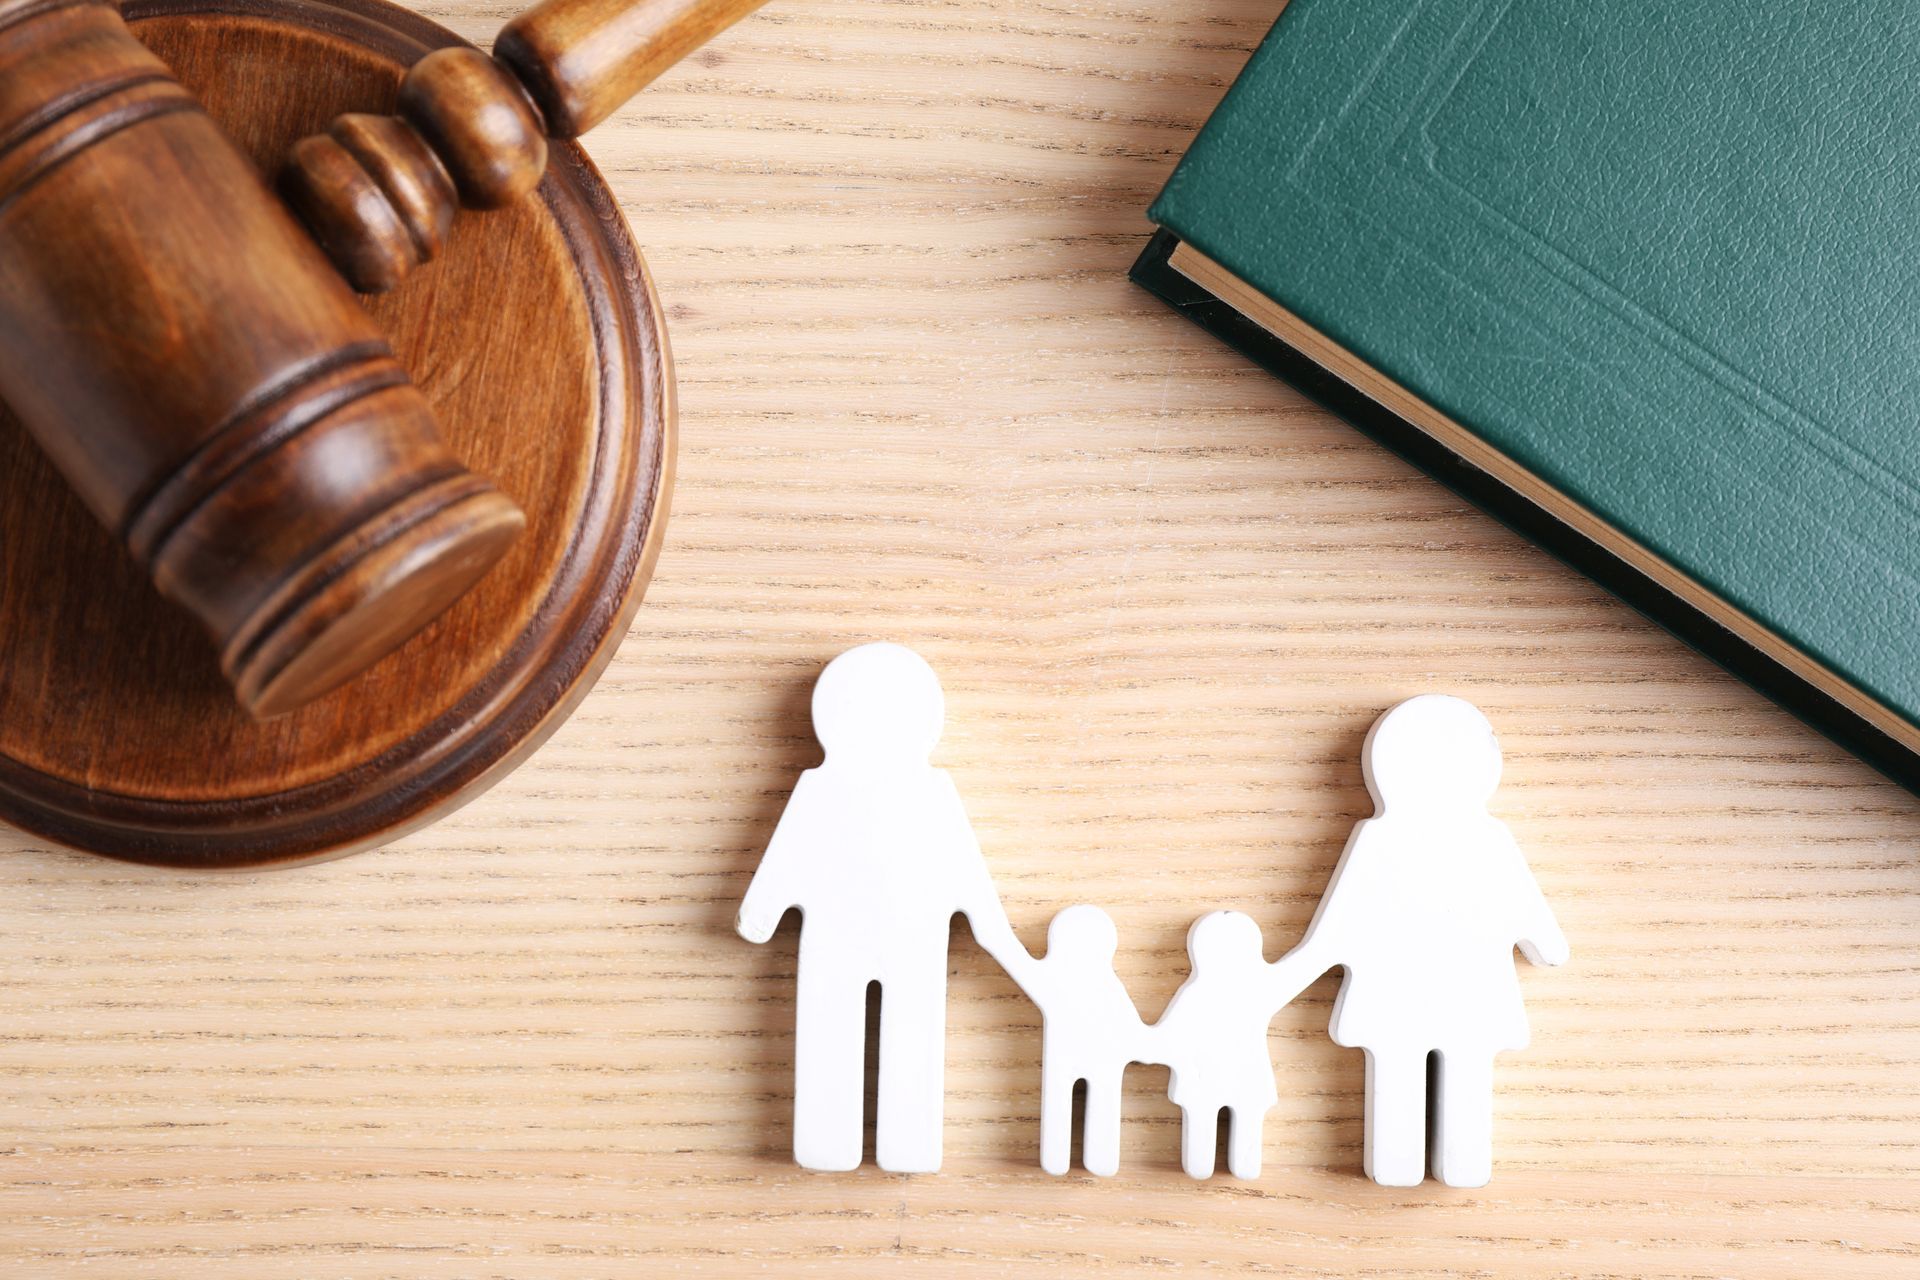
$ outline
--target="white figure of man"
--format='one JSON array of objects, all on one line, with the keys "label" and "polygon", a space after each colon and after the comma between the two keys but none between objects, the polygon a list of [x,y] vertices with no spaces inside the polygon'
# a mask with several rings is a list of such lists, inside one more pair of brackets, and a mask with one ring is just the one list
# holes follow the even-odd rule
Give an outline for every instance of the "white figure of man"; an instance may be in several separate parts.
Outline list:
[{"label": "white figure of man", "polygon": [[933,1172],[941,1166],[948,938],[952,915],[964,912],[977,941],[1004,965],[1027,957],[1009,926],[954,783],[927,762],[944,726],[944,698],[936,675],[921,657],[898,644],[870,644],[843,653],[825,668],[814,689],[811,716],[826,759],[798,781],[739,910],[737,930],[751,942],[766,942],[790,907],[802,911],[797,993],[794,1152],[798,1164],[816,1170],[851,1170],[862,1158],[865,1013],[868,984],[880,985],[879,1072],[875,1159],[889,1172]]},{"label": "white figure of man", "polygon": [[1486,811],[1502,771],[1499,744],[1481,711],[1459,698],[1424,694],[1389,709],[1372,727],[1363,749],[1365,775],[1377,812],[1356,826],[1303,942],[1282,963],[1298,964],[1309,978],[1337,965],[1347,970],[1329,1025],[1334,1041],[1366,1052],[1364,1164],[1369,1177],[1384,1185],[1416,1186],[1426,1171],[1428,1055],[1437,1054],[1432,1173],[1449,1186],[1483,1186],[1491,1175],[1492,1062],[1497,1051],[1525,1047],[1529,1033],[1512,954],[1516,944],[1533,964],[1559,965],[1569,957],[1568,944],[1509,830]]},{"label": "white figure of man", "polygon": [[1002,962],[1043,1015],[1041,1127],[1041,1164],[1048,1173],[1061,1176],[1070,1170],[1074,1087],[1083,1080],[1086,1086],[1082,1140],[1082,1162],[1088,1173],[1111,1177],[1118,1169],[1122,1119],[1122,1089],[1125,1068],[1144,1052],[1145,1030],[1133,1001],[1113,969],[1118,934],[1110,917],[1098,906],[1080,904],[1058,912],[1050,923],[1045,958],[1032,960],[1023,950]]},{"label": "white figure of man", "polygon": [[1182,1167],[1190,1177],[1208,1179],[1215,1172],[1218,1123],[1222,1110],[1229,1114],[1228,1167],[1235,1178],[1253,1179],[1261,1173],[1264,1117],[1278,1099],[1268,1041],[1268,1027],[1275,1013],[1314,978],[1293,955],[1271,964],[1264,959],[1261,932],[1253,919],[1237,911],[1214,911],[1194,921],[1186,941],[1192,971],[1150,1031],[1148,1059],[1170,1066],[1169,1097],[1182,1111]]}]

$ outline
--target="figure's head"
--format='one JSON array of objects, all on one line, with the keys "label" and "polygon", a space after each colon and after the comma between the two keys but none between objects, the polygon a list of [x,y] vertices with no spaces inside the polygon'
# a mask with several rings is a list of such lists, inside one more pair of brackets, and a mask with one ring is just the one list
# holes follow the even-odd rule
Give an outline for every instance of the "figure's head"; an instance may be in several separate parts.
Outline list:
[{"label": "figure's head", "polygon": [[1227,971],[1246,968],[1264,961],[1262,938],[1258,925],[1248,916],[1236,911],[1215,911],[1198,918],[1190,927],[1187,939],[1187,948],[1192,968],[1196,974],[1206,970]]},{"label": "figure's head", "polygon": [[1078,904],[1064,909],[1053,917],[1048,930],[1048,957],[1065,956],[1088,959],[1110,964],[1117,950],[1117,931],[1112,920],[1102,908],[1090,904]]},{"label": "figure's head", "polygon": [[812,696],[812,717],[815,733],[830,759],[836,756],[876,756],[893,760],[924,762],[938,741],[944,724],[944,696],[936,675],[923,658],[904,646],[877,642],[848,650],[829,663],[818,679]]},{"label": "figure's head", "polygon": [[1396,705],[1379,718],[1369,732],[1362,752],[1367,783],[1380,811],[1483,808],[1497,787],[1502,766],[1499,744],[1486,717],[1468,701],[1447,695],[1421,695]]}]

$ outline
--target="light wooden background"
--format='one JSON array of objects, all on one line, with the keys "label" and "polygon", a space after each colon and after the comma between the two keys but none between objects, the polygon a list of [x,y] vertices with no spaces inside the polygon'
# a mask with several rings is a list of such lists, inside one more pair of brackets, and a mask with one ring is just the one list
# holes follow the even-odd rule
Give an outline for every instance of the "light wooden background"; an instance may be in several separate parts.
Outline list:
[{"label": "light wooden background", "polygon": [[[1279,0],[776,0],[590,138],[669,300],[685,426],[675,515],[652,595],[598,692],[530,765],[457,816],[386,851],[302,871],[205,879],[127,868],[0,836],[0,1273],[20,1277],[638,1277],[665,1273],[1176,1274],[1829,1277],[1920,1273],[1920,805],[1616,603],[1188,327],[1124,280],[1152,195],[1279,8]],[[946,1174],[805,1176],[787,1163],[793,929],[757,950],[731,934],[733,910],[795,774],[816,758],[803,713],[812,675],[843,646],[883,636],[918,646],[946,677],[951,729],[940,759],[962,786],[1017,929],[1036,950],[1055,909],[1097,900],[1121,926],[1121,971],[1151,1017],[1180,981],[1185,924],[1216,905],[1252,912],[1277,955],[1302,929],[1363,798],[1355,752],[1374,714],[1415,690],[1456,690],[1487,708],[1509,753],[1498,810],[1516,830],[1575,947],[1570,967],[1523,973],[1536,1041],[1499,1067],[1496,1181],[1487,1192],[1377,1190],[1358,1175],[1360,1059],[1325,1040],[1330,981],[1279,1016],[1271,1040],[1281,1088],[1259,1182],[1186,1182],[1163,1072],[1135,1069],[1120,1178],[1050,1180],[1036,1169],[1036,1015],[962,934],[954,950]],[[431,15],[484,43],[512,6],[437,0]]]}]

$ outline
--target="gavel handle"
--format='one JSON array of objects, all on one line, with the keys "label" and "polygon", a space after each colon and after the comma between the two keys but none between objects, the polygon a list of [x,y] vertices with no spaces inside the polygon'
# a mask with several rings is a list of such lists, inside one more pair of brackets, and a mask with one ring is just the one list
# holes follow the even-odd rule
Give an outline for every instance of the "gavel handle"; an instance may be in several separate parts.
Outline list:
[{"label": "gavel handle", "polygon": [[517,76],[544,117],[549,137],[574,139],[605,119],[639,91],[714,36],[761,6],[762,0],[547,0],[508,22],[496,40],[493,56]]},{"label": "gavel handle", "polygon": [[282,193],[350,283],[361,292],[384,292],[440,252],[457,205],[489,209],[513,203],[537,186],[546,165],[546,137],[571,139],[593,127],[688,53],[760,6],[765,0],[547,0],[510,21],[497,38],[493,58],[464,45],[436,50],[412,66],[402,83],[397,117],[344,114],[327,131],[295,143],[279,181]]}]

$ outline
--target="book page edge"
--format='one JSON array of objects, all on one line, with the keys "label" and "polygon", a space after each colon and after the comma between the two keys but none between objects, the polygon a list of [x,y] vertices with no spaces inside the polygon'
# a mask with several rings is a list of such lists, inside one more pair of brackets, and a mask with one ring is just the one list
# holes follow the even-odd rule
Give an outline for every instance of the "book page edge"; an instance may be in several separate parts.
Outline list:
[{"label": "book page edge", "polygon": [[1582,504],[1576,502],[1525,467],[1182,240],[1167,259],[1173,269],[1386,410],[1418,430],[1704,614],[1913,753],[1920,753],[1920,728]]}]

